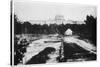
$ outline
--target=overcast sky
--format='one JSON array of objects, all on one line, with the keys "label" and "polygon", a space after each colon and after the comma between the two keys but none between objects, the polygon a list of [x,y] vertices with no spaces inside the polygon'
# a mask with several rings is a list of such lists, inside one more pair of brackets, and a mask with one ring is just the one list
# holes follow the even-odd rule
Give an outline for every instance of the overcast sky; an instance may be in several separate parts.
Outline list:
[{"label": "overcast sky", "polygon": [[67,4],[57,3],[52,3],[46,2],[48,3],[44,2],[45,3],[41,2],[38,2],[30,1],[28,2],[14,2],[14,11],[17,16],[18,16],[19,20],[23,21],[38,20],[48,20],[49,18],[54,19],[55,16],[58,15],[63,15],[66,20],[71,20],[82,21],[86,19],[86,15],[91,15],[96,16],[96,7],[95,6],[91,6],[87,5],[88,6],[84,5]]}]

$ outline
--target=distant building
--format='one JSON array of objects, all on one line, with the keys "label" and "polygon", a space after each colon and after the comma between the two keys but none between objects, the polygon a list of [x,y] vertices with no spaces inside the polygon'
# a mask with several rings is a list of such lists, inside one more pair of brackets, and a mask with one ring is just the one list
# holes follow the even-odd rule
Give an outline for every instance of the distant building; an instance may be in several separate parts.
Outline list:
[{"label": "distant building", "polygon": [[72,35],[73,33],[71,29],[68,29],[65,31],[65,35]]},{"label": "distant building", "polygon": [[55,20],[65,20],[63,15],[56,15],[55,18]]},{"label": "distant building", "polygon": [[63,23],[64,24],[81,24],[79,25],[83,24],[87,24],[83,21],[79,21],[67,20],[69,19],[66,20],[63,15],[56,15],[54,19],[42,20],[33,20],[29,21],[35,24],[42,24],[40,25],[47,24],[47,25],[54,24],[58,24],[59,25]]}]

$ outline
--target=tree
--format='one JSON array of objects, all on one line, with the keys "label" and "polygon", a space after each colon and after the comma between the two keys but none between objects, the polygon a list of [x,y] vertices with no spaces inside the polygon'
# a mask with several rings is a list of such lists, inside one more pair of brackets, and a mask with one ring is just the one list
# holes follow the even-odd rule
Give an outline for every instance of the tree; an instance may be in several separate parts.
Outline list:
[{"label": "tree", "polygon": [[21,26],[22,26],[20,21],[18,19],[17,15],[14,14],[14,34],[21,34],[22,31]]},{"label": "tree", "polygon": [[92,40],[95,45],[96,45],[96,30],[97,18],[92,16],[93,15],[88,16],[88,14],[85,21],[86,23],[86,29],[87,27],[86,31],[88,32],[88,36],[90,36],[89,39]]}]

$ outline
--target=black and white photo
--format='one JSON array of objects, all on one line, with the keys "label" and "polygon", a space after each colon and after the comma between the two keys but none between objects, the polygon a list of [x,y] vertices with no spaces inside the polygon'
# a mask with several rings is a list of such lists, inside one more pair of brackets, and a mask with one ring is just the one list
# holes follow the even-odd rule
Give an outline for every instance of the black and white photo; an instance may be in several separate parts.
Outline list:
[{"label": "black and white photo", "polygon": [[97,14],[97,10],[96,6],[88,5],[71,4],[59,3],[40,2],[28,1],[30,2],[18,2],[17,0],[13,0],[11,3],[11,31],[12,29],[11,36],[12,37],[11,44],[11,65],[25,65],[44,64],[50,64],[61,63],[74,62],[91,61],[95,61],[97,58],[97,51],[96,34]]}]

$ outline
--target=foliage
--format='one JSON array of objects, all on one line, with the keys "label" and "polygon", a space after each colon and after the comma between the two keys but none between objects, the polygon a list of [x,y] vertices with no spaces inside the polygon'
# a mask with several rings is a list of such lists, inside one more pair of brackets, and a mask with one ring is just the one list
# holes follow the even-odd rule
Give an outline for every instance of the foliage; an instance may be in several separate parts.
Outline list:
[{"label": "foliage", "polygon": [[63,23],[59,25],[55,24],[49,24],[51,25],[43,24],[45,25],[36,24],[32,24],[28,21],[27,21],[23,23],[22,24],[19,20],[18,22],[18,19],[16,15],[14,15],[14,33],[17,34],[55,34],[56,33],[64,35],[64,33],[69,27],[73,32],[73,34],[75,34],[87,39],[94,40],[96,40],[96,35],[95,37],[96,33],[96,22],[97,18],[95,18],[91,15],[89,15],[91,16],[87,15],[86,20],[83,21],[87,24],[77,25],[79,24],[63,24]]}]

